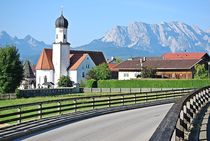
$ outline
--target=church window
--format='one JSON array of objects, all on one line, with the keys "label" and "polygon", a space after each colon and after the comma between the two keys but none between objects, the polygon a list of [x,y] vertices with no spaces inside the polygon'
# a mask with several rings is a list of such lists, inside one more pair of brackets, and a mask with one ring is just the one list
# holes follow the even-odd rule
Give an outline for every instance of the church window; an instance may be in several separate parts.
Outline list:
[{"label": "church window", "polygon": [[66,35],[64,33],[64,39],[66,39]]},{"label": "church window", "polygon": [[48,82],[47,81],[47,76],[45,74],[44,79],[44,83]]},{"label": "church window", "polygon": [[56,34],[56,39],[58,39],[58,34]]}]

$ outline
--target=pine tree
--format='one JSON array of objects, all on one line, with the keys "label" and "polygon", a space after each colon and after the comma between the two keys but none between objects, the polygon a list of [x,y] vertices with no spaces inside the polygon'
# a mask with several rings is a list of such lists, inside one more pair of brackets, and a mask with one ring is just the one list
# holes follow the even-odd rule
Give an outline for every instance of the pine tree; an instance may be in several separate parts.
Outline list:
[{"label": "pine tree", "polygon": [[23,67],[21,62],[20,59],[18,51],[15,46],[7,46],[3,48],[0,47],[0,93],[6,93],[15,92],[15,90],[20,84],[23,78]]}]

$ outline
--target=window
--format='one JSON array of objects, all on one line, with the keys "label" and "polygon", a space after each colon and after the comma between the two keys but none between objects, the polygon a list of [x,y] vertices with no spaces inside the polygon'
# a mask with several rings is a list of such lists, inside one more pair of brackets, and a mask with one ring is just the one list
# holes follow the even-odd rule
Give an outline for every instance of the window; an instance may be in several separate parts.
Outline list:
[{"label": "window", "polygon": [[124,73],[124,77],[129,77],[129,74],[128,73]]},{"label": "window", "polygon": [[58,39],[58,34],[56,34],[56,39]]},{"label": "window", "polygon": [[85,73],[83,71],[82,73],[82,77],[84,78],[85,77]]},{"label": "window", "polygon": [[66,35],[64,33],[64,39],[66,39]]},{"label": "window", "polygon": [[47,76],[45,74],[44,79],[44,83],[48,82],[47,81]]}]

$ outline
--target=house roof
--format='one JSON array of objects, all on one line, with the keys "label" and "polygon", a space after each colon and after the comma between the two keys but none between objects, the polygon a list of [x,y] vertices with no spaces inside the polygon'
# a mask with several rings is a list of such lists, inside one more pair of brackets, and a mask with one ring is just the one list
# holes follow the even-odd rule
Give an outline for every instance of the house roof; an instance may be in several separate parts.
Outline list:
[{"label": "house roof", "polygon": [[35,78],[35,76],[32,69],[29,61],[27,60],[26,60],[23,66],[24,74],[24,78]]},{"label": "house roof", "polygon": [[85,59],[88,55],[89,54],[84,53],[86,54],[71,54],[70,57],[70,65],[69,69],[72,70],[76,70]]},{"label": "house roof", "polygon": [[98,51],[91,51],[77,50],[70,50],[70,54],[85,54],[85,53],[89,55],[95,64],[96,65],[103,64],[101,63],[106,63],[106,60],[103,53]]},{"label": "house roof", "polygon": [[176,70],[191,69],[193,66],[201,61],[200,59],[196,59],[192,60],[147,60],[141,64],[140,60],[128,60],[121,63],[115,67],[116,69],[121,70],[141,70],[143,66],[144,67],[148,67],[155,68],[159,70],[163,70],[172,69]]},{"label": "house roof", "polygon": [[[67,69],[74,70],[78,68],[78,67],[83,61],[87,55],[89,55],[91,59],[92,59],[96,66],[97,65],[104,63],[106,63],[106,62],[105,58],[102,52],[92,51],[86,51],[74,50],[70,50],[69,59],[70,57],[70,67]],[[52,49],[44,49],[40,56],[36,66],[36,70],[53,70],[54,68],[52,61]]]},{"label": "house roof", "polygon": [[108,66],[110,71],[117,71],[119,70],[115,68],[118,64],[113,63],[109,63]]},{"label": "house roof", "polygon": [[181,60],[185,59],[183,60],[198,59],[202,59],[205,55],[209,55],[207,53],[203,52],[180,52],[178,53],[167,53],[162,56],[164,60]]},{"label": "house roof", "polygon": [[52,61],[52,49],[47,49],[45,48],[42,52],[40,56],[36,66],[36,70],[53,70],[54,68]]}]

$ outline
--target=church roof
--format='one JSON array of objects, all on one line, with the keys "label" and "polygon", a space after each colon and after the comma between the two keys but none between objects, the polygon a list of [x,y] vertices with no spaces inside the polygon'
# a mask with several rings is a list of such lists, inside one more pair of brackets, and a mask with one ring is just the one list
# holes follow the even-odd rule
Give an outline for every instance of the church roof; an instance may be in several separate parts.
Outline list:
[{"label": "church roof", "polygon": [[106,63],[106,60],[103,53],[98,51],[91,51],[77,50],[70,50],[70,54],[85,54],[85,53],[89,55],[95,64],[96,65],[103,64],[101,63]]},{"label": "church roof", "polygon": [[52,61],[52,49],[44,49],[41,54],[38,61],[36,66],[36,70],[54,70],[54,67]]},{"label": "church roof", "polygon": [[[78,68],[79,66],[83,61],[86,57],[88,54],[92,60],[95,64],[96,65],[103,64],[101,63],[106,63],[105,57],[104,56],[102,52],[92,51],[73,50],[72,50],[70,50],[70,55],[69,53],[70,61],[70,65],[69,69],[72,70],[74,70]],[[36,70],[54,70],[53,64],[52,61],[52,49],[44,49],[40,56],[36,66]]]},{"label": "church roof", "polygon": [[76,70],[85,59],[88,55],[87,53],[83,54],[70,54],[70,65],[69,69],[72,70]]},{"label": "church roof", "polygon": [[23,66],[24,74],[24,78],[35,78],[35,76],[32,69],[29,61],[27,60],[26,60]]},{"label": "church roof", "polygon": [[68,21],[63,15],[62,13],[61,15],[58,19],[57,17],[55,24],[56,28],[68,28]]}]

